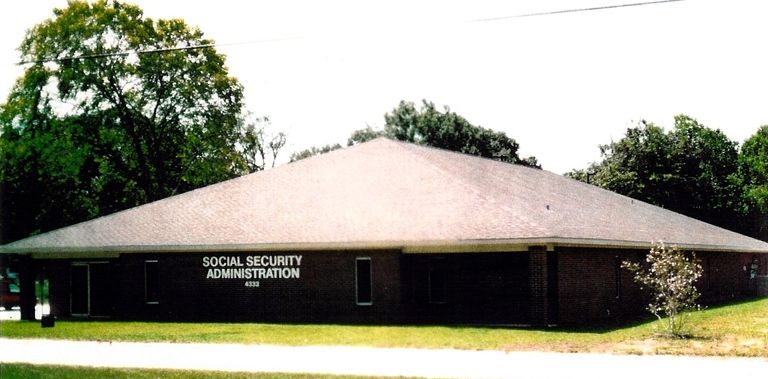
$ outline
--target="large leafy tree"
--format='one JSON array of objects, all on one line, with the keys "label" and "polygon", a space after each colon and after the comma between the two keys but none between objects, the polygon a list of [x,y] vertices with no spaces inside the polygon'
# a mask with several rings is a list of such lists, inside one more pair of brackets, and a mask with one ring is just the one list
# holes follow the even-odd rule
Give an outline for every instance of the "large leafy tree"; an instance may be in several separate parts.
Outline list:
[{"label": "large leafy tree", "polygon": [[484,157],[504,162],[520,164],[536,167],[540,167],[534,157],[522,158],[518,156],[519,144],[503,132],[496,131],[472,124],[463,117],[453,112],[446,106],[442,112],[437,109],[433,103],[423,100],[421,107],[417,108],[415,104],[411,102],[401,101],[397,107],[385,115],[385,121],[384,134],[396,139]]},{"label": "large leafy tree", "polygon": [[584,170],[574,170],[568,176],[641,200],[673,210],[726,228],[737,229],[741,228],[738,215],[741,199],[741,188],[738,183],[738,156],[737,143],[730,140],[721,131],[707,128],[688,116],[680,115],[675,118],[674,128],[668,132],[653,124],[644,122],[633,128],[628,129],[624,138],[600,147],[603,160]]},{"label": "large leafy tree", "polygon": [[[519,144],[513,139],[508,137],[505,133],[474,125],[469,122],[463,117],[453,112],[447,107],[442,111],[438,110],[433,103],[423,100],[421,107],[412,102],[401,101],[397,107],[390,112],[385,114],[385,125],[383,129],[375,129],[369,126],[365,128],[354,131],[348,140],[349,146],[383,136],[403,141],[411,142],[484,157],[504,162],[520,164],[533,167],[540,168],[535,157],[520,158],[518,154]],[[300,159],[332,150],[341,146],[333,146],[333,149],[321,148],[312,148],[296,154],[294,160]]]},{"label": "large leafy tree", "polygon": [[[244,119],[242,85],[228,73],[223,56],[217,53],[199,29],[190,27],[180,19],[156,20],[145,17],[139,7],[114,1],[101,0],[95,2],[71,1],[67,8],[54,10],[54,17],[39,24],[28,31],[19,49],[27,68],[0,109],[0,145],[3,162],[1,169],[3,242],[154,200],[263,168],[248,158],[261,157],[272,141],[263,141],[264,134]],[[282,147],[279,140],[272,146]]]},{"label": "large leafy tree", "polygon": [[751,226],[752,234],[762,239],[768,240],[768,124],[758,129],[756,133],[743,143],[739,156],[739,176],[744,189],[744,212],[754,221]]},{"label": "large leafy tree", "polygon": [[672,146],[671,162],[676,178],[671,184],[672,201],[680,202],[676,207],[680,212],[727,228],[736,229],[742,227],[738,223],[738,211],[742,197],[742,190],[738,183],[738,143],[729,139],[722,131],[707,128],[688,116],[677,116],[675,120],[675,127],[670,133]]},{"label": "large leafy tree", "polygon": [[745,187],[745,196],[757,210],[768,214],[768,124],[758,129],[756,133],[744,142],[739,157],[739,168],[742,180]]}]

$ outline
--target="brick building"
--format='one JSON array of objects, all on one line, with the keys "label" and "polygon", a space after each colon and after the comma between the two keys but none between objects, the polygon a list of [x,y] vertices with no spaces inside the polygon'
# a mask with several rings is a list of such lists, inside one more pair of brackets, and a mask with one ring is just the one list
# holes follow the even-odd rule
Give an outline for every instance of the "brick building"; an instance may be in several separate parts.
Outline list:
[{"label": "brick building", "polygon": [[660,240],[698,253],[705,271],[698,285],[707,303],[753,295],[766,283],[768,244],[632,199],[548,172],[382,138],[360,145],[228,181],[1,246],[0,253],[10,256],[22,279],[22,317],[33,318],[34,280],[49,280],[51,309],[58,318],[112,318],[117,319],[380,323],[582,324],[604,321],[641,313],[646,299],[628,272],[619,268],[622,261],[643,259],[652,242]]}]

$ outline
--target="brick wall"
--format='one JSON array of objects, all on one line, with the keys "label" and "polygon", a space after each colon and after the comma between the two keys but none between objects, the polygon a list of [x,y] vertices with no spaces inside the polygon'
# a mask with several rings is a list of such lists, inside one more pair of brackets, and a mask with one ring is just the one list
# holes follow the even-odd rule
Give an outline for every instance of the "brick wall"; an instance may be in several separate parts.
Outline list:
[{"label": "brick wall", "polygon": [[581,324],[606,321],[625,318],[640,313],[645,305],[645,297],[633,280],[631,272],[616,267],[624,260],[639,260],[645,253],[641,251],[563,248],[557,250],[559,277],[558,289],[559,305],[559,323],[564,324]]},{"label": "brick wall", "polygon": [[[762,283],[760,275],[766,265],[762,262],[768,263],[768,254],[750,254],[705,252],[696,254],[703,269],[703,275],[696,286],[702,294],[701,300],[702,304],[713,304],[727,300],[760,295]],[[751,277],[751,265],[756,262],[758,267],[755,279]]]},{"label": "brick wall", "polygon": [[[207,278],[207,268],[203,267],[203,257],[223,256],[232,257],[240,255],[242,263],[247,255],[264,255],[260,253],[231,253],[131,254],[127,254],[108,262],[113,274],[109,287],[112,311],[109,316],[119,319],[167,320],[258,321],[303,322],[343,322],[366,323],[398,322],[400,314],[400,252],[382,251],[346,252],[305,252],[270,254],[266,255],[302,255],[300,277],[295,279],[260,279],[257,287],[246,286],[247,279],[221,279]],[[56,273],[51,282],[52,297],[58,317],[69,317],[70,268],[73,261],[40,261],[41,266],[49,267],[48,272]],[[372,258],[372,305],[356,305],[355,260],[358,256]],[[144,265],[146,260],[156,260],[159,274],[159,304],[148,304],[145,300]]]},{"label": "brick wall", "polygon": [[[649,299],[646,291],[641,290],[639,285],[634,282],[632,273],[622,269],[616,272],[616,265],[625,260],[644,261],[647,251],[563,248],[557,250],[559,274],[559,321],[563,324],[582,324],[624,319],[645,313],[645,308]],[[705,305],[741,298],[758,295],[763,291],[766,285],[761,277],[749,278],[749,265],[754,261],[768,260],[767,255],[709,252],[697,253],[697,257],[703,268],[703,276],[697,281],[696,285],[702,295],[699,302]],[[617,273],[620,281],[617,286]]]},{"label": "brick wall", "polygon": [[[111,296],[105,296],[104,315],[120,319],[378,323],[421,322],[437,323],[586,324],[628,318],[645,312],[648,297],[633,280],[631,272],[616,267],[624,260],[643,260],[647,251],[574,248],[561,248],[548,252],[541,248],[529,252],[509,253],[423,255],[403,255],[396,251],[295,252],[277,255],[302,255],[301,277],[297,279],[263,279],[256,288],[246,286],[244,279],[208,279],[202,261],[205,256],[236,256],[236,253],[123,254],[120,258],[94,260],[109,265],[108,290]],[[704,275],[697,284],[705,304],[768,293],[768,254],[700,253],[698,257],[704,269]],[[71,272],[72,262],[87,263],[93,260],[41,260],[28,262],[30,272],[24,277],[31,278],[44,271],[51,281],[51,306],[56,317],[69,317]],[[434,259],[442,260],[447,270],[448,301],[442,304],[429,303],[427,296],[427,269]],[[355,262],[356,257],[370,257],[372,264],[372,305],[356,305]],[[146,304],[144,289],[144,262],[157,259],[159,271],[159,304]],[[757,265],[757,276],[751,279],[749,270],[755,261]],[[25,296],[34,302],[34,295],[27,292]],[[244,256],[261,254],[239,253]]]},{"label": "brick wall", "polygon": [[758,276],[755,280],[755,291],[757,296],[766,297],[768,297],[768,276]]},{"label": "brick wall", "polygon": [[529,254],[529,270],[530,292],[531,303],[530,308],[530,319],[533,324],[538,325],[546,325],[548,322],[548,303],[547,299],[548,291],[547,253],[545,248],[534,248]]}]

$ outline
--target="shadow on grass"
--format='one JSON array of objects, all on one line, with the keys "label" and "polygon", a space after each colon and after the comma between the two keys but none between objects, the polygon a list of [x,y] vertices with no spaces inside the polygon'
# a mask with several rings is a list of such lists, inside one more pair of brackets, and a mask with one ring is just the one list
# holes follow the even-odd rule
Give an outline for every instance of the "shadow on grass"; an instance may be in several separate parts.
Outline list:
[{"label": "shadow on grass", "polygon": [[[588,334],[601,334],[648,325],[657,321],[653,315],[643,314],[623,318],[595,321],[590,325],[554,325],[550,326],[487,324],[457,323],[427,323],[423,322],[415,323],[411,322],[397,323],[346,323],[315,321],[288,322],[276,320],[258,321],[236,320],[215,320],[175,319],[154,321],[123,319],[112,319],[64,318],[59,321],[75,323],[103,322],[128,323],[183,324],[210,324],[233,325],[237,324],[301,326],[326,326],[331,327],[335,326],[350,327],[396,327],[419,328],[432,328],[437,327],[453,329],[519,330],[527,331]],[[765,299],[761,296],[743,299],[738,299],[728,302],[707,305],[704,310],[714,310],[731,306],[747,304]],[[694,335],[690,335],[683,338],[689,340],[708,340],[712,338]],[[657,334],[658,338],[663,335]],[[667,337],[674,340],[674,337]]]},{"label": "shadow on grass", "polygon": [[742,305],[751,303],[766,299],[766,297],[756,296],[752,297],[735,299],[729,301],[719,302],[702,302],[702,306],[707,310],[713,310],[726,307],[738,305]]},{"label": "shadow on grass", "polygon": [[454,328],[470,328],[487,329],[510,330],[518,330],[548,332],[590,334],[603,334],[627,328],[631,328],[648,324],[655,322],[657,319],[652,316],[634,316],[636,317],[600,321],[590,325],[559,325],[539,326],[533,325],[529,326],[513,325],[481,325],[471,324],[449,325],[428,325],[431,326],[440,326]]},{"label": "shadow on grass", "polygon": [[[602,334],[612,332],[618,330],[637,327],[653,323],[658,320],[655,316],[648,314],[606,321],[596,324],[587,326],[575,325],[561,325],[550,327],[531,327],[525,328],[526,330],[549,331],[564,333],[587,333]],[[711,310],[715,310],[728,307],[749,304],[766,299],[763,297],[750,297],[724,302],[703,305],[702,311]],[[657,334],[656,337],[663,337],[672,340],[690,340],[695,341],[699,340],[704,341],[713,339],[709,336],[701,336],[693,334],[687,334],[679,337]]]}]

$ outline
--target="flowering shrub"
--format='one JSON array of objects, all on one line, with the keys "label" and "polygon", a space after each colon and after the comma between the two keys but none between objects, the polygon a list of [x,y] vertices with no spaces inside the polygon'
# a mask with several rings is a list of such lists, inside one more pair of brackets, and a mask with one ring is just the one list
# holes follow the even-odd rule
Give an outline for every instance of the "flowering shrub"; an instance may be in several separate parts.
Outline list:
[{"label": "flowering shrub", "polygon": [[695,281],[702,275],[702,266],[696,262],[695,254],[691,252],[689,257],[674,247],[668,247],[662,242],[654,244],[646,258],[646,264],[642,265],[637,262],[623,262],[622,267],[634,273],[634,280],[644,286],[648,287],[652,293],[652,299],[647,309],[663,322],[666,334],[671,337],[684,338],[686,322],[688,318],[688,311],[701,309],[697,302],[700,294],[694,285]]}]

